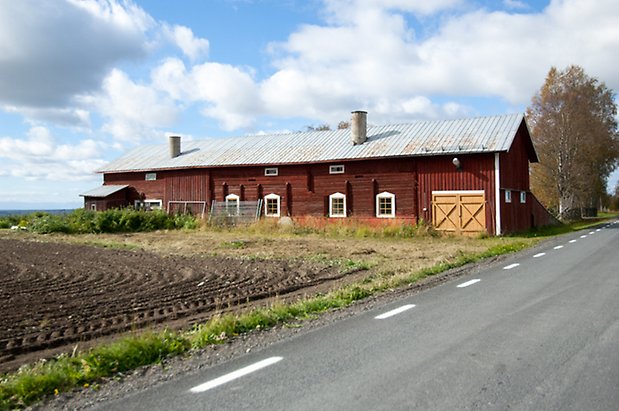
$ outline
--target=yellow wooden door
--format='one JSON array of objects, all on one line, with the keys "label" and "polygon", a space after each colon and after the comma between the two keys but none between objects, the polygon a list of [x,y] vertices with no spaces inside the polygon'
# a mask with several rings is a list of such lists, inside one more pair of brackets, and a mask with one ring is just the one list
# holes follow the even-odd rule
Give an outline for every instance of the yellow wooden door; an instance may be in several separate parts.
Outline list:
[{"label": "yellow wooden door", "polygon": [[486,231],[485,204],[485,197],[483,191],[461,191],[459,192],[433,192],[432,197],[433,213],[432,217],[433,225],[437,230],[459,234],[472,234]]}]

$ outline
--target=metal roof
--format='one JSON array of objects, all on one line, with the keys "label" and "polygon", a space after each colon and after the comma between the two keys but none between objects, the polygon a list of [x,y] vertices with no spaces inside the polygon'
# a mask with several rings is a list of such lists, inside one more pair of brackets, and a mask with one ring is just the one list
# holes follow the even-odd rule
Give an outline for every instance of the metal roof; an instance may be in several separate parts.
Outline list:
[{"label": "metal roof", "polygon": [[453,120],[417,121],[407,124],[368,126],[367,141],[359,145],[352,145],[349,129],[339,130],[302,132],[286,134],[258,135],[230,138],[187,141],[182,142],[182,152],[178,157],[170,158],[168,144],[137,147],[98,171],[113,172],[206,167],[293,164],[394,157],[407,157],[452,154],[499,152],[508,151],[524,118],[523,113]]},{"label": "metal roof", "polygon": [[79,195],[85,197],[92,197],[103,198],[115,193],[123,189],[128,187],[128,185],[105,185],[98,187]]}]

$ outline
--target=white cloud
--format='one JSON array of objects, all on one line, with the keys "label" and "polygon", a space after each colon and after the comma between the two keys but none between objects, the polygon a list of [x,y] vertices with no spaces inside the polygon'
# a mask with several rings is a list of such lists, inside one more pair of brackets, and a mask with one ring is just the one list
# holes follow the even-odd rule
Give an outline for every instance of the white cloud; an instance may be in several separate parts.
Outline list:
[{"label": "white cloud", "polygon": [[465,0],[434,0],[430,1],[426,0],[323,0],[327,14],[326,18],[329,23],[341,24],[343,22],[351,22],[355,25],[366,10],[398,10],[421,16],[428,16],[436,13],[454,8],[462,4]]},{"label": "white cloud", "polygon": [[204,104],[202,111],[206,116],[218,119],[222,128],[229,130],[247,127],[251,125],[255,116],[263,112],[261,99],[252,72],[241,68],[219,63],[206,63],[195,65],[188,72],[183,62],[177,59],[168,59],[153,71],[151,78],[154,87],[159,90],[164,91],[172,98],[180,101]]},{"label": "white cloud", "polygon": [[[262,96],[267,112],[281,116],[303,115],[333,121],[332,111],[337,108],[375,107],[378,122],[406,113],[411,118],[462,115],[473,111],[452,101],[441,105],[429,103],[436,96],[500,98],[511,105],[526,105],[543,82],[545,75],[552,65],[562,67],[572,64],[581,64],[591,75],[598,76],[614,88],[619,87],[619,78],[614,69],[619,61],[619,56],[612,51],[619,49],[619,12],[613,0],[603,0],[595,3],[576,0],[554,1],[540,13],[518,14],[481,10],[461,12],[458,2],[424,2],[350,0],[348,1],[325,1],[328,25],[305,25],[289,36],[286,42],[273,44],[269,47],[277,72],[260,84]],[[430,14],[453,9],[435,20],[438,25],[434,33],[421,39],[409,24],[409,14]],[[517,7],[518,3],[511,1],[509,6]]]},{"label": "white cloud", "polygon": [[62,126],[89,131],[91,125],[90,112],[81,108],[46,108],[24,107],[5,106],[4,111],[11,113],[19,113],[23,115],[33,123],[50,123]]},{"label": "white cloud", "polygon": [[529,7],[527,4],[522,1],[518,0],[503,0],[503,3],[506,8],[511,9],[520,9],[525,10],[523,9],[528,9]]},{"label": "white cloud", "polygon": [[160,136],[162,132],[158,131],[158,127],[167,127],[174,123],[178,114],[178,108],[161,93],[149,86],[135,83],[122,71],[114,69],[104,81],[102,94],[91,97],[90,101],[99,113],[108,120],[103,129],[108,132],[115,138],[122,141],[138,142],[142,140]]},{"label": "white cloud", "polygon": [[21,0],[0,2],[0,48],[2,55],[0,66],[0,103],[16,107],[60,107],[68,105],[75,95],[98,89],[103,78],[112,67],[121,60],[141,58],[146,52],[145,30],[152,24],[152,20],[141,9],[129,2],[120,3],[115,0],[88,0],[54,1]]},{"label": "white cloud", "polygon": [[59,144],[47,128],[38,126],[30,128],[25,139],[5,137],[0,138],[0,158],[4,159],[0,164],[0,175],[24,178],[34,180],[40,179],[56,181],[69,180],[90,180],[95,170],[107,162],[101,159],[101,151],[106,148],[105,144],[89,139],[83,140],[76,144]]},{"label": "white cloud", "polygon": [[164,32],[183,52],[186,55],[193,61],[197,60],[200,58],[204,58],[208,55],[209,47],[209,40],[201,38],[196,38],[190,28],[176,25],[172,27],[168,25],[164,25]]}]

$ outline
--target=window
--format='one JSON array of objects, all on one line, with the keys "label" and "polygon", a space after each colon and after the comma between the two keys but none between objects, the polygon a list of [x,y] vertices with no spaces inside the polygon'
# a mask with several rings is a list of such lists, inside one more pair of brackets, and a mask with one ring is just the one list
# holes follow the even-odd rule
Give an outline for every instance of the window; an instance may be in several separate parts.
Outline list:
[{"label": "window", "polygon": [[267,176],[278,176],[278,169],[277,167],[274,167],[270,168],[265,168],[265,172],[264,175]]},{"label": "window", "polygon": [[526,203],[527,193],[525,191],[521,191],[520,194],[520,203],[524,204]]},{"label": "window", "polygon": [[162,209],[162,200],[147,200],[139,201],[141,200],[136,200],[134,204],[135,208],[137,209],[154,210],[158,210]]},{"label": "window", "polygon": [[280,196],[275,194],[269,194],[264,197],[265,203],[265,216],[270,217],[280,217]]},{"label": "window", "polygon": [[153,181],[157,180],[157,174],[155,173],[146,173],[145,176],[145,180],[148,181]]},{"label": "window", "polygon": [[240,202],[239,204],[240,197],[234,194],[230,194],[225,197],[226,209],[228,215],[237,215],[239,214]]},{"label": "window", "polygon": [[332,174],[341,174],[345,172],[345,168],[344,165],[331,165],[329,168],[329,173]]},{"label": "window", "polygon": [[340,192],[329,195],[329,217],[346,217],[346,196]]},{"label": "window", "polygon": [[387,192],[383,192],[376,196],[376,216],[380,218],[391,218],[395,217],[395,195],[391,193]]},{"label": "window", "polygon": [[505,190],[505,201],[506,203],[510,203],[512,202],[511,195],[511,190]]},{"label": "window", "polygon": [[90,208],[91,208],[92,211],[96,211],[97,209],[96,204],[94,203],[92,203]]}]

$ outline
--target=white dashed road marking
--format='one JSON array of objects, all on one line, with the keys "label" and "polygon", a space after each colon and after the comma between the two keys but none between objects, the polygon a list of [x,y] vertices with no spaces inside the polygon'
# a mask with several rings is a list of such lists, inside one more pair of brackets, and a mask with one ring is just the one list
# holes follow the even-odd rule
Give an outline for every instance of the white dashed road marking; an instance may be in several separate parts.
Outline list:
[{"label": "white dashed road marking", "polygon": [[556,250],[560,249],[564,247],[563,245],[557,245],[559,246],[555,246],[554,249]]},{"label": "white dashed road marking", "polygon": [[574,243],[578,241],[575,239],[571,240],[570,239],[569,243]]},{"label": "white dashed road marking", "polygon": [[546,253],[542,253],[544,252],[536,254],[532,257],[535,258],[541,257],[545,255],[546,255]]},{"label": "white dashed road marking", "polygon": [[467,287],[471,285],[481,281],[480,279],[475,279],[468,281],[464,283],[458,285],[457,288],[462,288]]},{"label": "white dashed road marking", "polygon": [[586,235],[581,235],[580,238],[585,238],[588,236]]},{"label": "white dashed road marking", "polygon": [[508,270],[509,270],[513,268],[517,267],[521,264],[517,263],[515,263],[504,267],[503,269]]},{"label": "white dashed road marking", "polygon": [[234,380],[244,376],[276,363],[282,360],[282,357],[271,357],[233,372],[217,378],[200,385],[194,387],[190,389],[190,392],[195,393],[201,393]]},{"label": "white dashed road marking", "polygon": [[375,317],[375,319],[385,319],[394,316],[412,308],[416,306],[413,304],[408,304],[393,310],[387,312],[382,314]]}]

